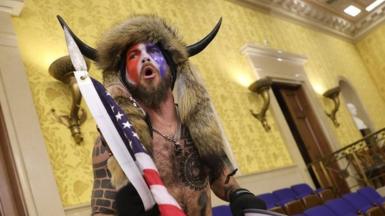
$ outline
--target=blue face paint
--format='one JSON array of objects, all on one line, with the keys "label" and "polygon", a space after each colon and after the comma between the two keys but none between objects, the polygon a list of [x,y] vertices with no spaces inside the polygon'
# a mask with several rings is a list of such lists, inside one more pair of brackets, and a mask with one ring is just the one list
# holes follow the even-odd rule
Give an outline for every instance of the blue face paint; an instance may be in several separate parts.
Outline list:
[{"label": "blue face paint", "polygon": [[158,67],[160,74],[161,77],[164,77],[168,68],[168,66],[164,56],[159,47],[159,46],[156,45],[151,43],[145,43],[146,51],[156,63]]}]

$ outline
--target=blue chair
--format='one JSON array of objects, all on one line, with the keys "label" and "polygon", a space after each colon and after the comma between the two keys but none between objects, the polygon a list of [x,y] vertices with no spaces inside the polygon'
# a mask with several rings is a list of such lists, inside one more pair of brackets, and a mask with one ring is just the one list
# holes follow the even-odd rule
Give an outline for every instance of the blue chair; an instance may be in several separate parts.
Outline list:
[{"label": "blue chair", "polygon": [[307,184],[305,183],[300,183],[302,184],[298,184],[291,186],[291,190],[299,197],[303,197],[311,194],[314,194],[314,192],[312,188]]},{"label": "blue chair", "polygon": [[296,195],[291,189],[287,188],[282,188],[284,189],[281,189],[273,191],[273,195],[277,197],[279,201],[279,205],[280,205],[284,208],[285,212],[289,215],[293,215],[301,213],[304,211],[304,206],[301,201],[302,200],[298,200]]},{"label": "blue chair", "polygon": [[380,195],[374,188],[370,187],[366,187],[359,189],[357,192],[362,195],[366,198],[373,204],[377,205],[381,205],[385,204],[385,198]]},{"label": "blue chair", "polygon": [[230,207],[227,205],[218,205],[220,206],[213,207],[212,210],[212,215],[215,216],[232,216],[232,213]]},{"label": "blue chair", "polygon": [[328,188],[327,189],[321,188],[314,190],[307,184],[305,183],[300,183],[302,184],[298,184],[291,186],[291,188],[298,197],[302,198],[306,196],[311,194],[315,194],[320,197],[323,202],[325,202],[328,200],[334,199],[335,197],[335,196],[332,190]]},{"label": "blue chair", "polygon": [[332,211],[326,207],[322,205],[321,206],[317,206],[306,210],[304,213],[304,215],[309,216],[339,216]]},{"label": "blue chair", "polygon": [[291,189],[287,188],[283,188],[278,190],[273,191],[274,196],[276,196],[281,204],[282,204],[286,203],[290,201],[297,200],[298,198],[297,196]]},{"label": "blue chair", "polygon": [[262,194],[255,196],[265,202],[266,206],[268,210],[280,213],[285,213],[284,209],[280,206],[278,198],[276,197],[271,193],[266,193]]},{"label": "blue chair", "polygon": [[264,201],[267,207],[267,209],[270,209],[274,207],[279,205],[279,201],[277,197],[276,197],[271,193],[265,193],[263,194],[257,195],[256,197]]},{"label": "blue chair", "polygon": [[366,215],[381,215],[381,209],[372,205],[369,200],[362,195],[356,192],[353,193],[345,194],[342,198],[346,200],[354,206],[354,208],[355,208]]},{"label": "blue chair", "polygon": [[343,199],[339,198],[337,199],[335,199],[327,201],[324,205],[338,215],[351,216],[357,216],[357,210],[347,201]]},{"label": "blue chair", "polygon": [[320,196],[313,191],[313,190],[308,184],[304,183],[300,184],[299,184],[291,186],[291,190],[295,193],[298,198],[300,198],[305,206],[305,208],[311,208],[315,206],[321,205],[323,203]]}]

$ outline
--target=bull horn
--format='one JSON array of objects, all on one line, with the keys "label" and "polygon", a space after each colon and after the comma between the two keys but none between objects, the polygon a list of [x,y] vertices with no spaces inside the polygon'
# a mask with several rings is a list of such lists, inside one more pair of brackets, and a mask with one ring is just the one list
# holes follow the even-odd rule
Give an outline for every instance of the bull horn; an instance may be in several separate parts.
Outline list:
[{"label": "bull horn", "polygon": [[199,53],[204,49],[205,49],[208,44],[213,40],[219,30],[220,26],[221,26],[222,18],[220,18],[216,25],[211,32],[207,35],[203,39],[199,41],[194,44],[190,45],[185,48],[187,48],[188,56],[190,57],[195,55]]},{"label": "bull horn", "polygon": [[97,53],[96,49],[93,48],[88,45],[78,38],[72,31],[64,20],[61,16],[57,15],[57,17],[62,27],[64,28],[64,26],[66,27],[71,35],[74,39],[80,50],[83,55],[92,60],[96,61],[97,59]]}]

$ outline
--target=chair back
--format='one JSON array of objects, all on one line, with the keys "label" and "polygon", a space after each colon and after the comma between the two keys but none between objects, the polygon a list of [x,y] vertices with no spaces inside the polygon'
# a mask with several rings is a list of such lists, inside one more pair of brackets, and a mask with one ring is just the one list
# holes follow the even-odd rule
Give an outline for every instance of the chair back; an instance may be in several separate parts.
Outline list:
[{"label": "chair back", "polygon": [[332,210],[334,212],[339,215],[346,215],[357,212],[356,208],[355,208],[347,201],[343,199],[339,198],[337,199],[330,200],[325,203],[325,206]]},{"label": "chair back", "polygon": [[278,198],[271,193],[265,193],[263,194],[257,195],[256,197],[264,201],[267,207],[267,209],[270,209],[276,207],[274,206],[278,206],[279,201]]},{"label": "chair back", "polygon": [[291,186],[291,190],[298,196],[300,197],[304,197],[305,196],[313,193],[314,192],[312,188],[307,184],[305,183],[300,183],[302,184],[298,184]]},{"label": "chair back", "polygon": [[356,192],[352,192],[354,193],[345,194],[342,198],[346,200],[355,208],[365,213],[366,211],[372,207],[373,207],[370,201],[362,195]]},{"label": "chair back", "polygon": [[[366,198],[372,203],[377,203],[378,201],[383,200],[383,198],[374,188],[370,187],[366,187],[359,189],[357,192]],[[381,204],[383,203],[378,203]]]},{"label": "chair back", "polygon": [[212,210],[212,215],[215,216],[232,216],[232,213],[230,207],[227,205],[218,205],[220,206],[213,207]]},{"label": "chair back", "polygon": [[283,188],[278,190],[273,191],[273,194],[278,198],[281,203],[283,202],[287,202],[298,199],[297,198],[297,196],[291,189],[287,188]]},{"label": "chair back", "polygon": [[332,211],[326,207],[324,206],[318,206],[305,210],[304,215],[309,216],[339,216],[336,214]]}]

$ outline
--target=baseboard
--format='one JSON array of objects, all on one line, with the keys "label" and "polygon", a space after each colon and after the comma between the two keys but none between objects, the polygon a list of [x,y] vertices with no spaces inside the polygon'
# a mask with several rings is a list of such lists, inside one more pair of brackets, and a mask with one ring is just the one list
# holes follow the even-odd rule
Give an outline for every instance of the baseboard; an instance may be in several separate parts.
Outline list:
[{"label": "baseboard", "polygon": [[74,206],[64,208],[65,214],[67,216],[90,216],[91,214],[91,207],[89,203],[85,203],[87,204],[81,204]]}]

